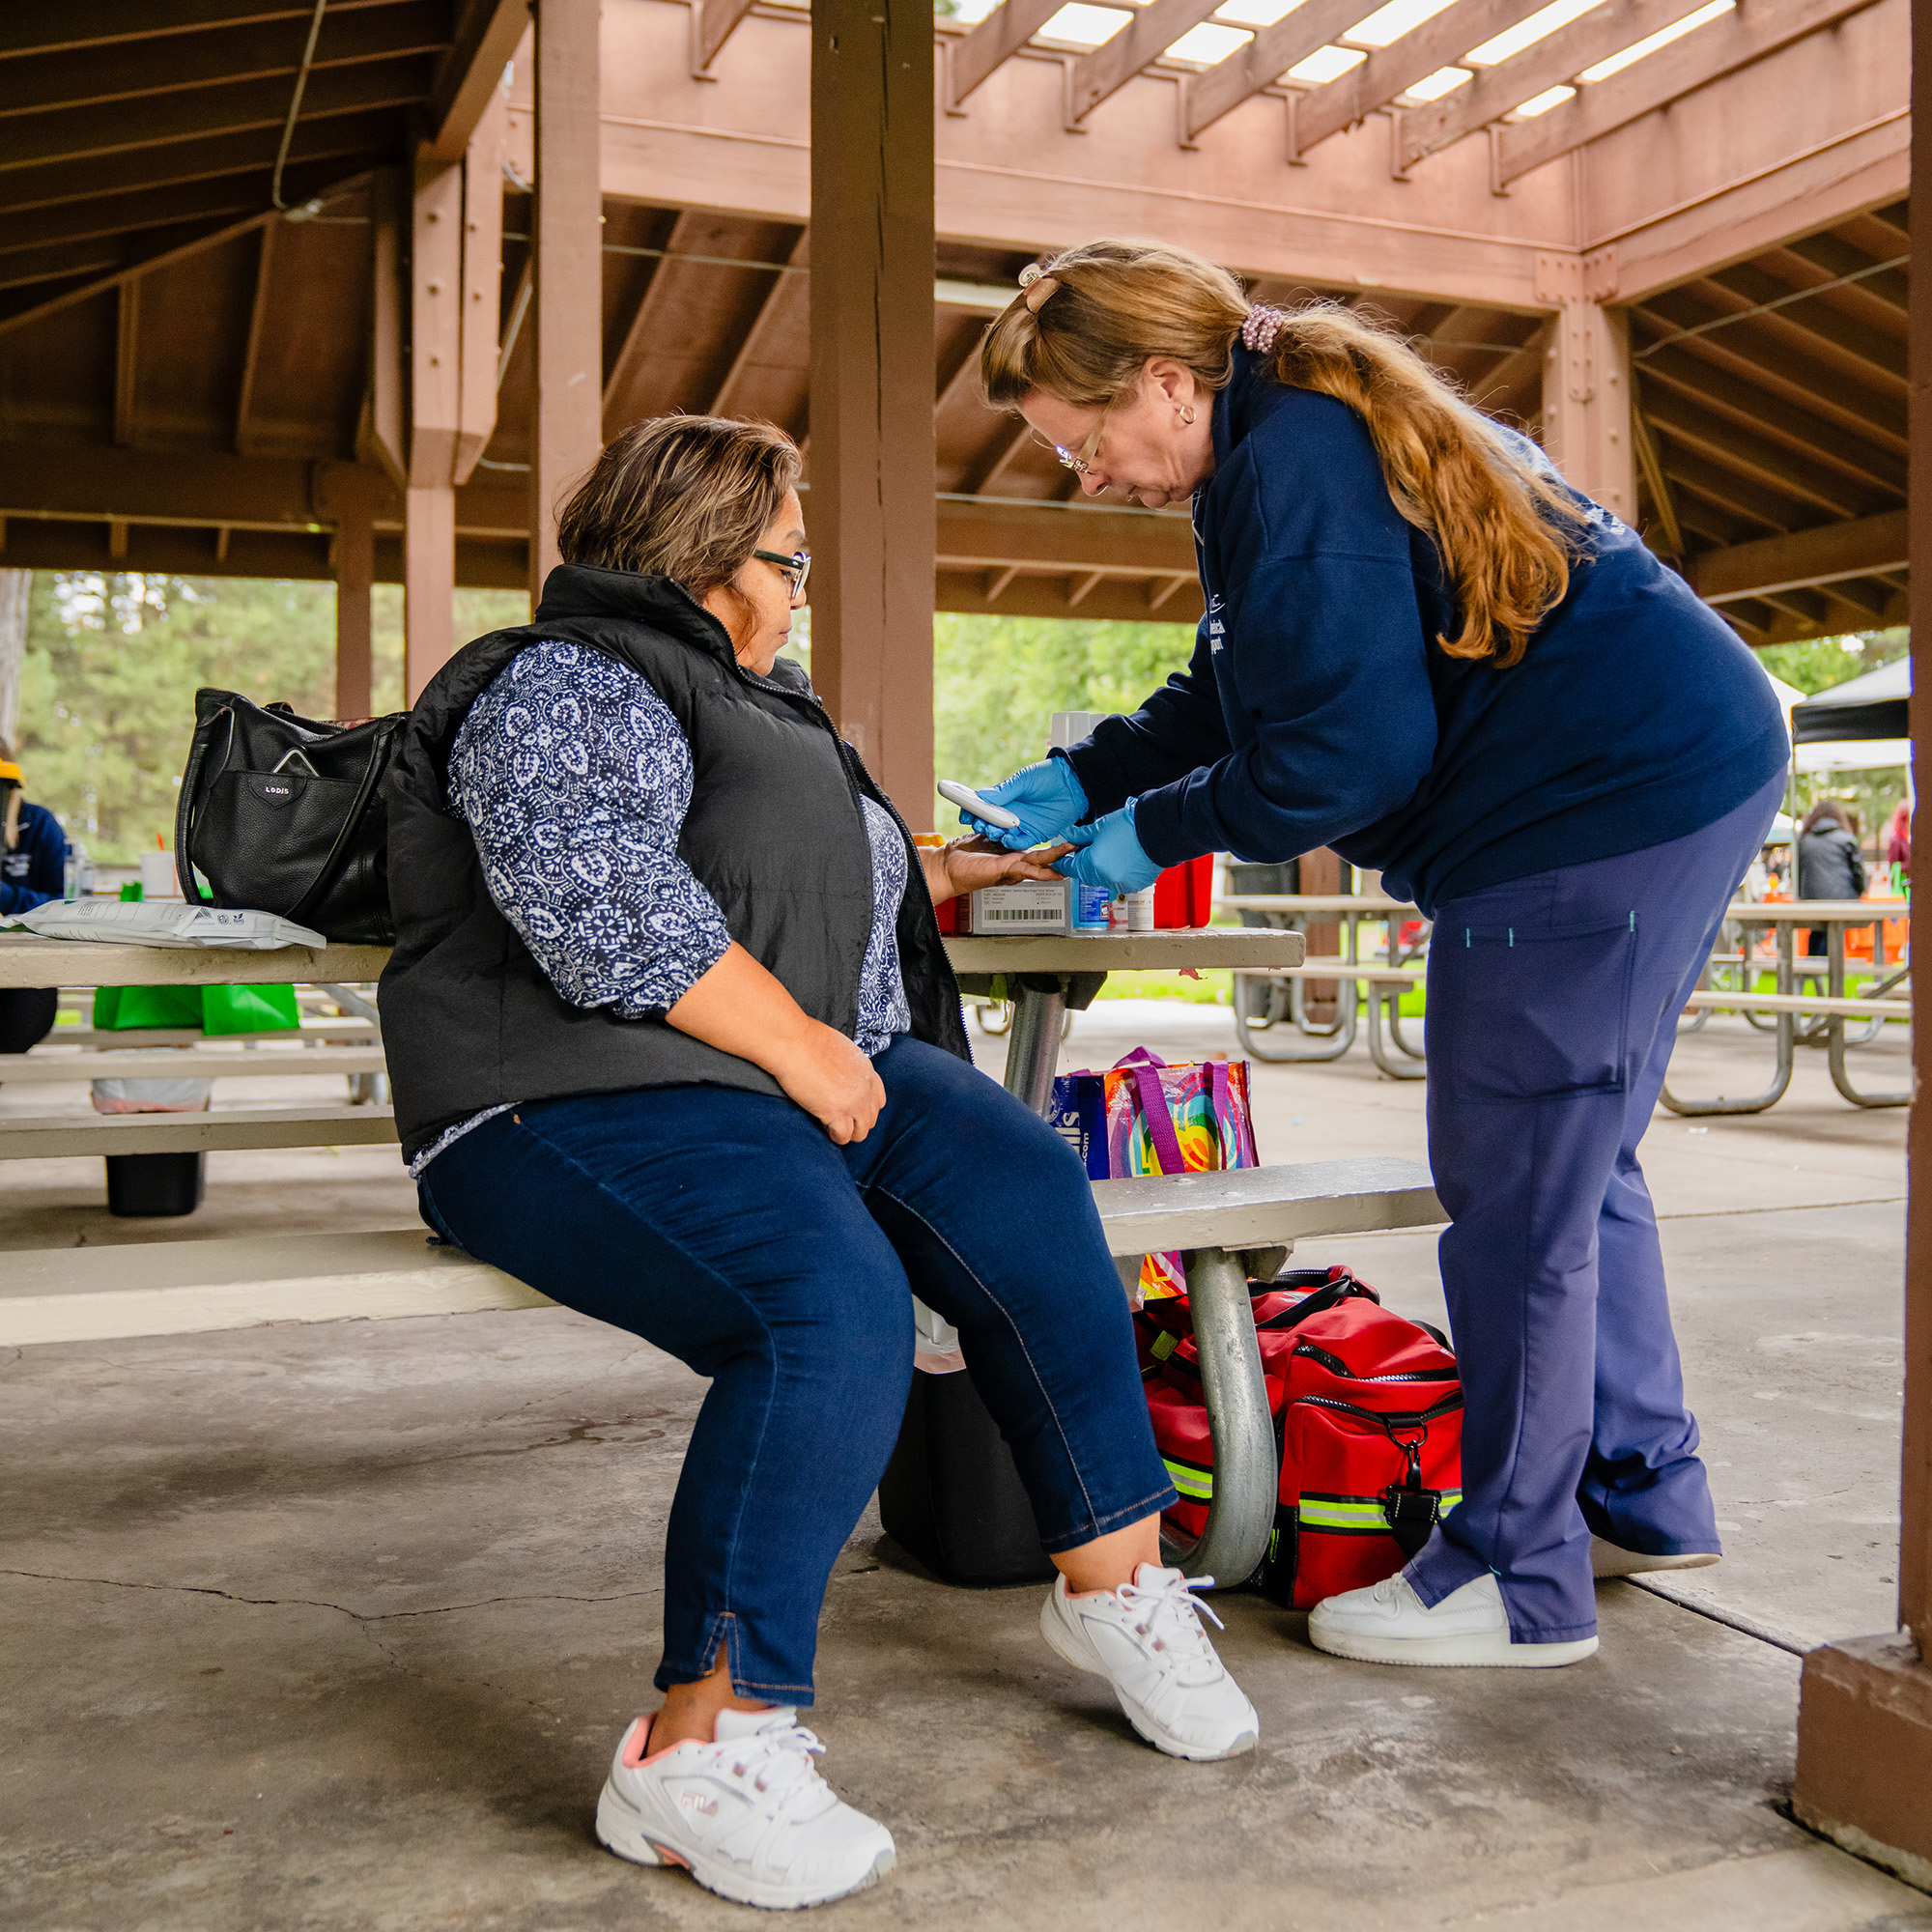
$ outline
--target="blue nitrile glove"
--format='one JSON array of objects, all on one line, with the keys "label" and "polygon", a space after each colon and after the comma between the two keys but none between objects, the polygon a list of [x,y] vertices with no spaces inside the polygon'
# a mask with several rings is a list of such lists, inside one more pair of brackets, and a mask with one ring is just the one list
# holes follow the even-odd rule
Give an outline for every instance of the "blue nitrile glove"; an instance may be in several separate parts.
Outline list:
[{"label": "blue nitrile glove", "polygon": [[1107,887],[1117,892],[1131,893],[1153,885],[1163,867],[1144,852],[1133,824],[1134,802],[1130,801],[1124,808],[1101,817],[1091,830],[1091,838],[1082,850],[1063,857],[1055,867],[1064,876],[1079,884]]},{"label": "blue nitrile glove", "polygon": [[980,789],[981,798],[1014,812],[1021,820],[1017,828],[998,829],[962,811],[961,822],[993,841],[1017,851],[1065,837],[1089,809],[1085,792],[1067,759],[1051,757],[1021,769],[997,786]]}]

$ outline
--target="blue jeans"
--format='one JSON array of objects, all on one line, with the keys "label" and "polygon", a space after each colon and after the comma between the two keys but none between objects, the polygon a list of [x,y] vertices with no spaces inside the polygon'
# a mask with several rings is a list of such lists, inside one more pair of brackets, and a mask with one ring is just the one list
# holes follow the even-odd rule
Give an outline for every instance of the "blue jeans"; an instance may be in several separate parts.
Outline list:
[{"label": "blue jeans", "polygon": [[687,1454],[668,1523],[661,1689],[707,1677],[723,1645],[738,1695],[810,1705],[818,1616],[831,1567],[874,1490],[895,1441],[913,1374],[912,1291],[958,1328],[969,1374],[1015,1455],[1047,1551],[1061,1552],[1145,1519],[1176,1500],[1151,1435],[1126,1304],[1080,1160],[1054,1131],[992,1081],[943,1050],[902,1036],[874,1059],[887,1103],[865,1141],[840,1149],[790,1100],[720,1088],[686,1086],[543,1101],[497,1116],[455,1142],[426,1169],[419,1187],[425,1219],[444,1237],[574,1309],[639,1335],[711,1379]]},{"label": "blue jeans", "polygon": [[1568,867],[1469,895],[1437,907],[1428,967],[1429,1150],[1437,1191],[1452,1219],[1438,1252],[1465,1399],[1462,1500],[1405,1573],[1428,1605],[1488,1570],[1496,1574],[1517,1642],[1574,1641],[1596,1630],[1590,1534],[1649,1554],[1717,1551],[1719,1547],[1695,1422],[1686,1408],[1655,1215],[1635,1151],[1659,1098],[1684,1003],[1709,957],[1725,907],[1768,831],[1785,781],[1780,777],[1723,818],[1690,836],[1617,858]]}]

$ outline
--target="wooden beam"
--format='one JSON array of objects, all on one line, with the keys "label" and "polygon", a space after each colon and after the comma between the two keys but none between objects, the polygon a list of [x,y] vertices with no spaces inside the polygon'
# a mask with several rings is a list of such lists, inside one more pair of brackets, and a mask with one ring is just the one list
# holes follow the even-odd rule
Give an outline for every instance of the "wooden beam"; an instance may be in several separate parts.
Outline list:
[{"label": "wooden beam", "polygon": [[810,330],[811,514],[817,567],[812,582],[813,675],[834,719],[916,832],[931,829],[933,810],[932,612],[934,606],[934,78],[930,0],[819,0],[810,20],[812,306]]},{"label": "wooden beam", "polygon": [[1644,532],[1653,549],[1669,557],[1682,556],[1686,546],[1673,488],[1663,467],[1662,457],[1643,412],[1641,387],[1633,377],[1632,441],[1638,472],[1656,514],[1658,526],[1653,541],[1651,531]]},{"label": "wooden beam", "polygon": [[939,501],[937,513],[937,554],[945,569],[980,570],[1009,566],[1047,569],[1065,575],[1089,573],[1194,576],[1196,563],[1189,518],[1145,511],[978,500],[950,497]]},{"label": "wooden beam", "polygon": [[[73,161],[228,133],[270,129],[277,144],[288,114],[290,87],[280,76],[256,81],[47,113],[14,122],[0,152],[0,171]],[[312,72],[303,94],[301,119],[304,124],[388,106],[413,107],[427,92],[432,70],[428,55],[409,55]]]},{"label": "wooden beam", "polygon": [[970,496],[989,494],[1012,460],[1026,444],[1031,431],[1023,419],[1014,418],[996,434],[961,481],[961,493]]},{"label": "wooden beam", "polygon": [[117,330],[116,377],[113,416],[113,440],[118,445],[130,446],[135,442],[138,397],[140,307],[141,286],[138,279],[129,279],[120,284]]},{"label": "wooden beam", "polygon": [[687,209],[678,213],[629,323],[602,387],[599,405],[604,436],[608,440],[635,416],[628,398],[667,322],[675,259],[688,251],[696,236],[711,225],[713,217],[704,212]]},{"label": "wooden beam", "polygon": [[1496,178],[1502,185],[1808,35],[1829,27],[1876,0],[1752,0],[1749,6],[1719,16],[1675,43],[1658,58],[1644,60],[1580,92],[1576,98],[1543,115],[1503,130],[1497,142]]},{"label": "wooden beam", "polygon": [[1713,604],[1832,583],[1836,580],[1879,575],[1907,567],[1910,548],[1908,512],[1902,509],[1848,523],[1833,524],[1693,555],[1686,560],[1686,576],[1700,597]]},{"label": "wooden beam", "polygon": [[[1298,98],[1292,124],[1294,153],[1303,155],[1320,142],[1363,121],[1369,114],[1388,105],[1408,88],[1541,10],[1541,0],[1459,0],[1333,80]],[[1406,143],[1411,114],[1428,115],[1430,108],[1405,110],[1403,135]],[[1445,98],[1460,99],[1481,77]]]},{"label": "wooden beam", "polygon": [[1210,69],[1186,82],[1182,120],[1188,141],[1336,38],[1362,17],[1356,0],[1301,0],[1301,4],[1274,24],[1258,30],[1250,41]]},{"label": "wooden beam", "polygon": [[405,703],[412,706],[429,681],[449,658],[454,648],[453,596],[456,574],[453,489],[446,480],[425,487],[411,487],[406,493],[404,554]]},{"label": "wooden beam", "polygon": [[1574,81],[1578,74],[1681,19],[1689,9],[1687,0],[1609,0],[1505,61],[1478,71],[1471,80],[1438,99],[1405,111],[1398,138],[1399,165],[1405,168],[1493,122],[1553,87]]},{"label": "wooden beam", "polygon": [[1686,497],[1702,499],[1771,532],[1788,531],[1804,524],[1811,512],[1780,492],[1772,490],[1701,453],[1702,445],[1674,437],[1666,426],[1653,419],[1653,429],[1663,429],[1661,450],[1666,472],[1680,494],[1680,504]]},{"label": "wooden beam", "polygon": [[994,71],[1029,41],[1059,10],[1059,0],[1005,0],[961,38],[949,41],[950,105],[956,110]]},{"label": "wooden beam", "polygon": [[751,10],[753,0],[694,0],[691,9],[692,50],[692,71],[695,77],[710,78],[710,65]]},{"label": "wooden beam", "polygon": [[[159,36],[97,47],[50,51],[11,61],[0,96],[0,121],[25,114],[131,100],[140,97],[207,91],[252,81],[275,79],[287,99],[288,78],[299,71],[313,14],[312,5],[278,20],[233,27],[214,33]],[[440,55],[448,44],[448,8],[439,0],[405,0],[352,11],[335,6],[325,14],[310,71],[407,54]]]},{"label": "wooden beam", "polygon": [[410,292],[408,478],[412,490],[450,485],[461,421],[461,328],[463,302],[463,169],[459,166],[425,163],[412,194],[409,281]]},{"label": "wooden beam", "polygon": [[[787,274],[775,273],[750,325],[742,330],[732,359],[712,396],[706,413],[724,415],[730,413],[731,396],[744,372],[766,346],[777,316],[790,294]],[[789,267],[804,268],[810,257],[810,230],[801,233],[785,259]]]},{"label": "wooden beam", "polygon": [[399,169],[381,169],[371,181],[371,346],[369,390],[366,409],[367,453],[399,487],[407,479],[409,463],[408,369],[406,359],[408,305],[406,229],[409,219],[409,185]]},{"label": "wooden beam", "polygon": [[163,13],[150,0],[71,0],[57,10],[36,7],[0,10],[0,58],[77,48],[99,48],[116,42],[195,33],[212,28],[230,30],[266,21],[298,17],[306,23],[314,9],[306,0],[171,0]]},{"label": "wooden beam", "polygon": [[463,162],[462,315],[460,325],[457,434],[451,475],[456,484],[467,482],[496,429],[502,280],[503,165],[508,128],[508,101],[501,89],[496,89],[473,130]]},{"label": "wooden beam", "polygon": [[437,71],[425,119],[431,130],[426,145],[430,159],[446,164],[462,160],[493,99],[500,95],[503,72],[530,23],[530,0],[469,0],[459,20],[455,38]]},{"label": "wooden beam", "polygon": [[530,312],[533,370],[530,397],[530,585],[533,606],[540,599],[543,581],[557,561],[555,520],[567,490],[582,476],[600,452],[601,312],[600,50],[598,0],[542,0],[536,37],[534,138],[536,176],[532,201],[534,290]]},{"label": "wooden beam", "polygon": [[1077,124],[1195,26],[1214,14],[1221,0],[1151,0],[1137,9],[1126,24],[1107,41],[1073,62],[1067,81],[1068,124]]},{"label": "wooden beam", "polygon": [[1826,515],[1849,520],[1888,509],[1892,493],[1872,488],[1822,469],[1804,457],[1747,431],[1677,393],[1654,384],[1646,394],[1646,412],[1650,422],[1675,440],[1698,449],[1711,460],[1757,481],[1801,504],[1809,504]]},{"label": "wooden beam", "polygon": [[239,454],[247,454],[250,446],[248,424],[252,407],[253,393],[266,324],[276,223],[265,223],[260,230],[255,279],[242,369],[237,389],[233,444]]}]

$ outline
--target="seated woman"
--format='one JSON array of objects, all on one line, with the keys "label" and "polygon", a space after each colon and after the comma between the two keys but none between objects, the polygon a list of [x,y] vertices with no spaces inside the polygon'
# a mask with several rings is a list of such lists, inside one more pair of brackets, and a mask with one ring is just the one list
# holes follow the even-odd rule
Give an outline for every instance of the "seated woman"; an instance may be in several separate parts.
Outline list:
[{"label": "seated woman", "polygon": [[1158,1565],[1157,1514],[1176,1498],[1152,1440],[1125,1306],[1080,1160],[1044,1122],[973,1067],[932,902],[1004,878],[1051,877],[1043,859],[954,844],[922,853],[782,648],[808,572],[793,443],[773,428],[702,416],[635,424],[609,446],[559,521],[561,554],[530,625],[474,640],[444,668],[415,705],[387,792],[396,948],[382,989],[398,1124],[429,1224],[454,1242],[573,1308],[639,1334],[710,1378],[668,1520],[660,1709],[624,1732],[597,1809],[602,1842],[639,1863],[677,1862],[724,1896],[774,1908],[818,1903],[867,1885],[895,1861],[890,1832],[836,1799],[810,1766],[820,1744],[796,1719],[810,1701],[817,1623],[828,1576],[892,1453],[911,1381],[913,1291],[959,1329],[968,1371],[1012,1449],[1059,1577],[1041,1611],[1045,1640],[1068,1663],[1109,1678],[1135,1730],[1163,1752],[1211,1760],[1254,1747],[1257,1717],[1215,1655],[1182,1575]]}]

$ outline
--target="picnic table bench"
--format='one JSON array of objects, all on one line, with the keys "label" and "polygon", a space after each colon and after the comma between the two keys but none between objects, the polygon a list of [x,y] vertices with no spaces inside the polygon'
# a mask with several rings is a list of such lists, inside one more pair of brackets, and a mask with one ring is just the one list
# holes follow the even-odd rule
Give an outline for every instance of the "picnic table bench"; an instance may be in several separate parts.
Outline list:
[{"label": "picnic table bench", "polygon": [[[1247,1289],[1251,1266],[1270,1276],[1298,1238],[1430,1225],[1443,1218],[1426,1166],[1374,1157],[1094,1183],[1103,1229],[1125,1284],[1135,1279],[1146,1252],[1183,1252],[1216,1461],[1216,1482],[1203,1537],[1168,1555],[1233,1583],[1253,1573],[1273,1525],[1276,1464],[1273,1430]],[[0,1346],[184,1332],[264,1323],[543,1307],[546,1298],[495,1269],[410,1229],[389,1232],[132,1243],[10,1254],[0,1277]],[[962,986],[1014,1002],[1005,1085],[1039,1113],[1048,1111],[1063,1012],[1089,1004],[1111,970],[1188,966],[1287,971],[1306,959],[1301,934],[1264,929],[1211,928],[1137,934],[952,938],[946,945]],[[12,1120],[0,1124],[0,1154],[391,1143],[397,1136],[389,1108],[232,1108],[192,1115]],[[0,937],[0,984],[366,982],[379,977],[385,949],[338,947],[268,952],[180,952]]]}]

